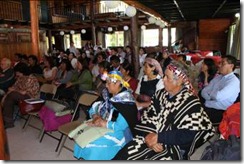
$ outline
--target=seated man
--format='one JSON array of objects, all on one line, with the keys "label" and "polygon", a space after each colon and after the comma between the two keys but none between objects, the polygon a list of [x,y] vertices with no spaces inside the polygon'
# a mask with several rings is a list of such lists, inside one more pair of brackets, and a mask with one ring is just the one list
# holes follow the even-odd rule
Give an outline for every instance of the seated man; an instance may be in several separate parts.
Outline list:
[{"label": "seated man", "polygon": [[201,92],[201,100],[203,105],[206,112],[209,116],[211,121],[214,123],[219,123],[222,119],[223,112],[231,105],[234,103],[237,98],[240,91],[240,81],[235,75],[233,71],[235,70],[236,65],[236,61],[237,61],[235,57],[228,55],[222,57],[222,60],[219,66],[219,75],[212,79],[208,86],[205,87]]},{"label": "seated man", "polygon": [[0,64],[1,69],[0,74],[0,96],[4,94],[6,91],[7,93],[7,91],[10,86],[14,84],[15,80],[15,74],[13,68],[11,68],[11,60],[7,58],[3,58],[1,61],[1,66]]},{"label": "seated man", "polygon": [[163,80],[164,82],[164,88],[156,92],[152,99],[151,105],[145,110],[141,118],[140,124],[137,124],[135,128],[136,132],[136,136],[123,148],[118,152],[114,159],[119,160],[174,160],[187,159],[193,153],[195,149],[201,145],[214,135],[214,129],[207,115],[204,111],[198,98],[194,93],[193,88],[187,76],[187,72],[183,65],[172,61],[166,68]]}]

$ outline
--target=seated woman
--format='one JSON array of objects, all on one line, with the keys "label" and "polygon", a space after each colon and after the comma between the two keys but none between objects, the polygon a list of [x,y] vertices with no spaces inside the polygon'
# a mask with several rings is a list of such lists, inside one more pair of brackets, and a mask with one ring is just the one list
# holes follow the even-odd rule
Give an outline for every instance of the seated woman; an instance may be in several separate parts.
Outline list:
[{"label": "seated woman", "polygon": [[73,71],[72,66],[69,60],[67,59],[63,59],[60,64],[57,74],[57,75],[54,81],[52,82],[56,85],[59,86],[59,85],[67,83],[71,78],[73,74]]},{"label": "seated woman", "polygon": [[204,87],[208,85],[211,80],[215,77],[218,70],[216,65],[215,64],[214,60],[210,58],[205,58],[203,61],[201,68],[200,75],[199,73],[198,80],[198,90],[201,91]]},{"label": "seated woman", "polygon": [[80,57],[77,62],[76,66],[76,70],[74,72],[71,78],[68,82],[63,85],[60,85],[57,90],[56,96],[62,99],[62,98],[68,100],[75,100],[75,98],[80,96],[84,90],[92,90],[93,85],[92,79],[92,75],[88,67],[86,60],[85,60]]},{"label": "seated woman", "polygon": [[149,57],[145,59],[144,66],[144,74],[141,78],[139,82],[136,90],[135,93],[136,102],[138,109],[145,108],[147,108],[150,104],[151,97],[152,97],[155,92],[165,87],[164,86],[162,79],[163,75],[162,69],[158,61],[152,58]]},{"label": "seated woman", "polygon": [[95,102],[89,110],[89,114],[92,120],[89,124],[92,126],[96,126],[108,128],[113,130],[113,132],[106,133],[104,136],[90,143],[82,149],[78,144],[75,144],[74,149],[74,156],[79,159],[82,158],[86,160],[109,160],[113,158],[116,154],[128,141],[128,139],[131,139],[134,132],[134,127],[136,123],[137,111],[134,99],[131,93],[127,90],[128,84],[122,78],[122,74],[118,71],[110,71],[106,83],[107,90],[106,88],[103,92],[103,100]]},{"label": "seated woman", "polygon": [[128,62],[129,61],[125,59],[123,63],[122,63],[120,67],[120,71],[123,75],[123,79],[127,82],[129,83],[130,87],[130,88],[132,91],[133,95],[135,95],[135,91],[137,87],[138,81],[134,76],[134,73],[132,65]]},{"label": "seated woman", "polygon": [[44,83],[50,83],[54,80],[57,75],[58,69],[54,62],[54,59],[50,56],[44,56],[43,60],[44,62],[43,76],[42,74],[41,76],[39,75],[37,76],[39,83],[43,84]]},{"label": "seated woman", "polygon": [[13,120],[14,105],[18,103],[18,101],[30,98],[35,98],[39,97],[40,86],[39,85],[37,78],[31,74],[29,74],[29,69],[27,65],[22,63],[23,64],[20,64],[14,68],[16,73],[16,81],[12,86],[8,88],[8,91],[4,96],[2,100],[3,115],[4,123],[5,128],[10,128],[14,127],[14,118]]},{"label": "seated woman", "polygon": [[107,88],[106,87],[106,77],[107,73],[111,71],[111,64],[107,61],[103,61],[99,63],[98,64],[99,70],[98,68],[99,75],[97,75],[95,80],[94,82],[95,90],[100,96],[102,93],[103,89]]},{"label": "seated woman", "polygon": [[188,78],[188,75],[183,65],[179,63],[173,62],[167,66],[163,80],[164,82],[164,89],[159,90],[152,99],[152,103],[148,109],[144,113],[139,124],[135,126],[136,133],[136,137],[118,152],[114,159],[119,160],[177,160],[186,159],[193,153],[196,148],[200,146],[214,135],[214,129],[207,115],[204,111],[198,98],[194,94],[193,88]]}]

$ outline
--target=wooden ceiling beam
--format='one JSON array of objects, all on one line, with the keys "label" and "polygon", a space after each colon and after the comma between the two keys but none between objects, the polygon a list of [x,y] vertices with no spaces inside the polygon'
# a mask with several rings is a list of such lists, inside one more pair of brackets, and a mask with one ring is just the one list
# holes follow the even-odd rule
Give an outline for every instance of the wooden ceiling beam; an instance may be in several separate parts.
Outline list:
[{"label": "wooden ceiling beam", "polygon": [[129,5],[133,6],[139,10],[140,10],[145,13],[149,13],[147,14],[152,15],[158,18],[159,18],[164,21],[168,23],[168,21],[162,17],[159,13],[152,9],[136,1],[128,0],[121,0],[124,2]]}]

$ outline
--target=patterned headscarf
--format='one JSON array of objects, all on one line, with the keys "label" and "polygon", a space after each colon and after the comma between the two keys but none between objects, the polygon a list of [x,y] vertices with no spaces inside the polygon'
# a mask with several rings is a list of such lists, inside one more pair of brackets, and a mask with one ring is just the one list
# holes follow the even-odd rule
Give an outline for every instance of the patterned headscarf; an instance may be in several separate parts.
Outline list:
[{"label": "patterned headscarf", "polygon": [[154,66],[156,70],[161,77],[163,77],[163,73],[162,68],[159,62],[156,60],[152,58],[146,58],[144,63],[147,63]]},{"label": "patterned headscarf", "polygon": [[175,62],[171,62],[167,67],[168,69],[174,73],[174,75],[176,75],[178,77],[182,77],[183,81],[183,85],[187,88],[188,88],[189,91],[196,95],[197,95],[187,75],[187,71],[182,64]]},{"label": "patterned headscarf", "polygon": [[124,81],[123,76],[121,72],[116,70],[112,70],[114,71],[110,71],[107,76],[107,79],[112,80],[110,81],[115,82],[120,81],[123,86],[124,87],[129,88],[130,86],[128,82]]}]

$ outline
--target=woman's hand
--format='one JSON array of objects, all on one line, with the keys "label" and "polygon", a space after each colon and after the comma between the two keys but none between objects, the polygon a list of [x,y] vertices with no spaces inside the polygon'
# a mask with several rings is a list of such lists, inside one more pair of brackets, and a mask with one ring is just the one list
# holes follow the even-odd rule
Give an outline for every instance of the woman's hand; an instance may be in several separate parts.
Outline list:
[{"label": "woman's hand", "polygon": [[66,88],[68,88],[72,86],[72,83],[71,82],[67,82],[66,84]]},{"label": "woman's hand", "polygon": [[101,117],[97,115],[95,116],[94,116],[92,121],[86,123],[90,126],[105,127],[106,129],[107,126],[107,121],[101,118]]}]

